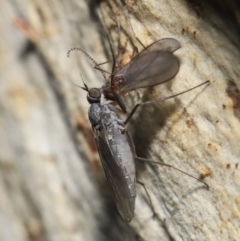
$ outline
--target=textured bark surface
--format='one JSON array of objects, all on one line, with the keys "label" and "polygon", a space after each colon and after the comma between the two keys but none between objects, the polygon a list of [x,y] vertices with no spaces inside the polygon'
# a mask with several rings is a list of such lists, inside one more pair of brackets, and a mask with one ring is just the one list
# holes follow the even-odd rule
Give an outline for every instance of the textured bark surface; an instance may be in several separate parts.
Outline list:
[{"label": "textured bark surface", "polygon": [[161,38],[172,37],[178,40],[182,47],[175,52],[181,63],[179,73],[170,81],[160,86],[139,90],[126,99],[128,111],[137,101],[152,99],[180,92],[209,79],[211,84],[170,100],[140,109],[130,124],[129,129],[134,141],[139,156],[147,157],[173,165],[197,177],[202,176],[210,187],[209,191],[199,182],[174,170],[159,166],[137,164],[139,181],[144,182],[152,199],[157,218],[153,219],[149,201],[141,187],[137,187],[136,215],[130,224],[124,223],[120,218],[111,197],[99,160],[87,115],[88,105],[85,93],[71,83],[82,85],[80,74],[90,87],[101,87],[104,81],[100,71],[93,70],[93,63],[80,52],[73,53],[67,58],[68,48],[79,46],[86,50],[99,63],[111,59],[105,28],[110,33],[116,51],[117,45],[117,34],[115,23],[112,18],[117,19],[122,26],[121,39],[124,44],[128,33],[139,50],[141,47],[134,38],[120,2],[110,1],[110,3],[78,0],[68,1],[48,1],[44,0],[24,1],[1,1],[0,44],[1,57],[0,66],[0,194],[0,241],[42,240],[47,241],[100,240],[238,240],[240,235],[240,173],[238,165],[240,154],[240,60],[239,7],[237,1],[215,1],[210,4],[206,1],[201,1],[201,5],[197,5],[197,1],[165,1],[151,0],[127,1],[131,22],[135,33],[145,46]]}]

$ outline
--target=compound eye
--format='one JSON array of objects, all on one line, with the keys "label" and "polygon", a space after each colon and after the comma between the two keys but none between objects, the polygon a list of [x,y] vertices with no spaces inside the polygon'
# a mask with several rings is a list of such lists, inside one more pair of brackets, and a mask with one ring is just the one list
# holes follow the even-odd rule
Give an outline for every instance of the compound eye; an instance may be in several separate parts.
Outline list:
[{"label": "compound eye", "polygon": [[100,102],[101,97],[101,93],[100,89],[96,88],[91,88],[93,89],[90,89],[88,93],[88,98],[87,96],[89,103],[96,103]]},{"label": "compound eye", "polygon": [[92,98],[100,99],[101,97],[101,93],[99,89],[97,88],[93,88],[89,90],[89,96]]}]

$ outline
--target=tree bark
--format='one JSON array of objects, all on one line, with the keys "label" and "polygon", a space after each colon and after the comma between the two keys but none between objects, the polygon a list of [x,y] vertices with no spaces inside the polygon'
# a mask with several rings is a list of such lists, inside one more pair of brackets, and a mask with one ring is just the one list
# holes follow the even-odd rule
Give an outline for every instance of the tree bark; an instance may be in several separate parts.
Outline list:
[{"label": "tree bark", "polygon": [[[240,233],[240,181],[239,163],[240,147],[240,62],[239,3],[235,1],[200,1],[162,1],[152,0],[126,1],[132,32],[124,6],[118,1],[32,1],[2,1],[0,12],[2,17],[0,25],[1,38],[0,42],[1,54],[0,156],[0,241],[20,240],[49,241],[96,240],[238,240]],[[95,70],[94,65],[85,55],[77,51],[72,52],[67,59],[67,51],[72,47],[81,47],[100,64],[109,59],[109,64],[99,66],[104,69],[111,69],[111,57],[107,36],[108,32],[116,54],[118,46],[118,38],[116,22],[121,25],[120,38],[122,48],[125,43],[131,56],[134,44],[140,52],[143,48],[134,35],[146,46],[161,38],[173,37],[180,42],[181,48],[174,53],[180,61],[180,69],[177,75],[165,84],[134,91],[126,100],[128,112],[138,102],[155,99],[181,92],[210,79],[210,85],[201,87],[173,99],[140,108],[128,126],[139,156],[165,162],[207,182],[211,189],[207,190],[202,183],[179,172],[163,166],[137,164],[137,178],[145,184],[154,206],[156,217],[152,219],[152,212],[149,200],[141,187],[137,187],[137,194],[135,216],[129,224],[123,222],[117,212],[102,170],[87,115],[88,105],[85,92],[73,84],[82,85],[80,74],[89,87],[102,87],[104,80],[101,71]]]}]

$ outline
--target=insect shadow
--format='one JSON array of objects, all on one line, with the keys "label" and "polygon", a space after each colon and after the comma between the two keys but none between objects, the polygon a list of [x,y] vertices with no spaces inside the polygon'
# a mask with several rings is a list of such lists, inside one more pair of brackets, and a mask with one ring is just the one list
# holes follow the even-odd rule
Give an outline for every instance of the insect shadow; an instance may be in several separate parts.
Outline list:
[{"label": "insect shadow", "polygon": [[[150,146],[152,142],[155,138],[159,130],[161,130],[165,125],[170,116],[177,110],[180,103],[180,101],[176,100],[175,103],[171,103],[167,102],[163,103],[153,103],[149,109],[147,105],[139,109],[136,117],[130,122],[131,135],[135,145],[136,151],[140,156],[146,157]],[[147,99],[151,98],[151,88],[147,88],[143,95],[143,101]]]}]

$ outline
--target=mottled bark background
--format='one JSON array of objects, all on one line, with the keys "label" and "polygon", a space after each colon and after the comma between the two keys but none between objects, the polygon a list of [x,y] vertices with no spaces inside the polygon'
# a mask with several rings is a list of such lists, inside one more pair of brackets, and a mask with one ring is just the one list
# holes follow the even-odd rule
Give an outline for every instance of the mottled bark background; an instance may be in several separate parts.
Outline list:
[{"label": "mottled bark background", "polygon": [[[199,182],[183,174],[165,167],[149,165],[137,164],[138,179],[146,184],[157,215],[153,220],[149,201],[141,187],[137,187],[137,194],[135,216],[131,223],[124,223],[118,215],[103,173],[87,116],[88,106],[85,92],[73,84],[82,85],[80,73],[89,87],[101,87],[104,82],[102,74],[93,68],[93,63],[81,52],[72,52],[69,59],[66,52],[72,47],[78,46],[84,49],[99,63],[109,60],[102,68],[109,69],[111,62],[106,32],[111,36],[115,51],[117,50],[117,29],[114,21],[118,21],[122,26],[121,37],[122,45],[130,38],[140,51],[142,47],[135,40],[120,1],[95,1],[71,0],[67,1],[41,0],[10,0],[1,2],[0,15],[0,50],[1,54],[0,71],[0,241],[36,241],[149,240],[153,241],[166,240],[192,240],[196,241],[239,240],[240,234],[240,146],[240,7],[238,1],[222,1],[150,0],[126,1],[131,22],[135,33],[145,46],[161,38],[172,37],[181,42],[181,48],[175,52],[181,63],[179,73],[170,81],[162,85],[134,92],[126,101],[128,110],[138,101],[152,99],[177,93],[207,80],[211,81],[209,86],[201,87],[177,98],[140,109],[128,127],[134,140],[138,155],[147,157],[173,165],[197,177],[202,177],[210,186],[209,191]],[[131,49],[130,39],[126,47]]]}]

